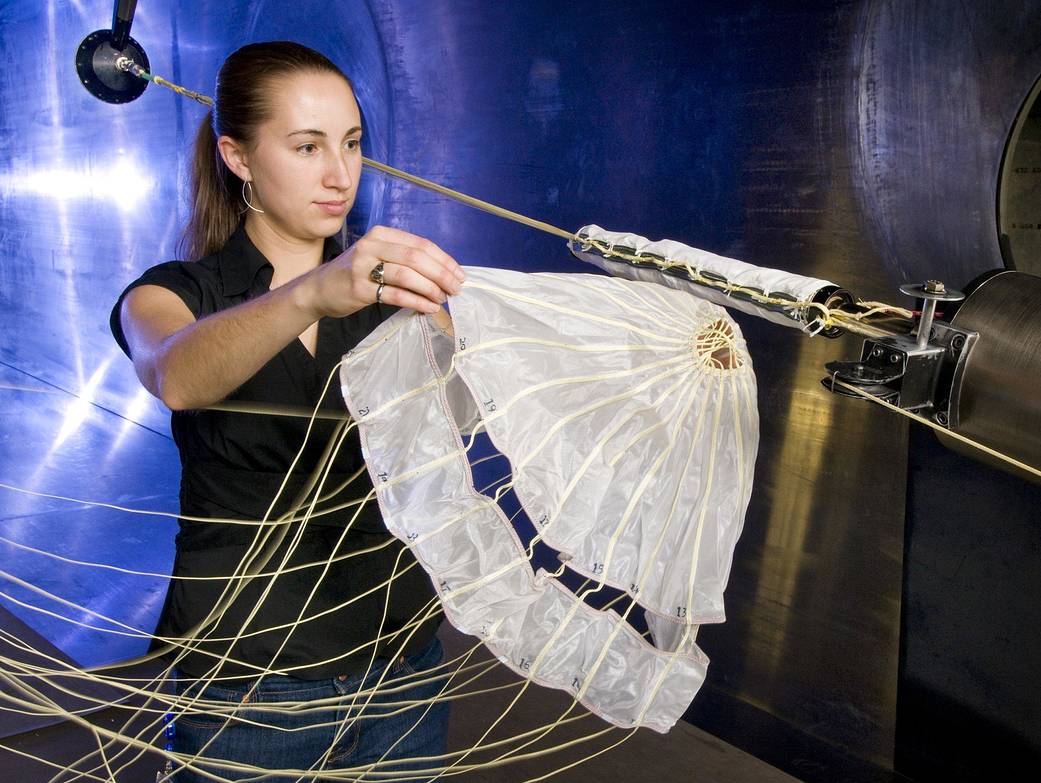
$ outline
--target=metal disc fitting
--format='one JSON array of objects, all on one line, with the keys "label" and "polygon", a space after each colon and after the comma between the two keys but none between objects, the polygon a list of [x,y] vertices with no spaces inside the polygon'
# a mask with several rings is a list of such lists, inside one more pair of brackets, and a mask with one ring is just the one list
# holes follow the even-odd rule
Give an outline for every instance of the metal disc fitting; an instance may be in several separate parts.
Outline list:
[{"label": "metal disc fitting", "polygon": [[966,297],[963,292],[946,288],[943,282],[935,280],[929,280],[922,283],[908,283],[901,286],[899,290],[906,295],[917,298],[940,301],[961,301]]},{"label": "metal disc fitting", "polygon": [[139,97],[148,85],[148,81],[132,74],[117,64],[120,58],[128,58],[145,70],[150,70],[148,58],[140,44],[128,36],[124,48],[115,49],[112,30],[102,29],[91,33],[81,42],[76,55],[77,74],[85,88],[96,97],[106,102],[116,104],[127,103]]}]

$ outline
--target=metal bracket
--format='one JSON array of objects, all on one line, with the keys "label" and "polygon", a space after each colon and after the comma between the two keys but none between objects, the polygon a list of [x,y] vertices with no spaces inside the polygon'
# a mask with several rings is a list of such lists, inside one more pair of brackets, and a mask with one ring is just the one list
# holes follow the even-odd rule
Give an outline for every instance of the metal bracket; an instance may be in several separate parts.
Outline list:
[{"label": "metal bracket", "polygon": [[960,292],[948,290],[939,281],[928,281],[923,285],[907,285],[900,287],[903,292],[926,300],[914,334],[889,336],[864,340],[860,362],[833,362],[825,365],[830,374],[821,383],[831,391],[848,396],[857,395],[834,385],[836,379],[909,411],[932,417],[941,426],[954,428],[958,425],[957,416],[960,388],[969,355],[979,333],[955,328],[933,318],[937,301],[957,301],[965,297]]}]

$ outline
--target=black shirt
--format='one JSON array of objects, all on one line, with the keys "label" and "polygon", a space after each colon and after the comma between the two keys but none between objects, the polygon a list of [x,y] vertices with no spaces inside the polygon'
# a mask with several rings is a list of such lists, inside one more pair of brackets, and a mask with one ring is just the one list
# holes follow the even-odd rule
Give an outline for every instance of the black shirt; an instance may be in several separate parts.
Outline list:
[{"label": "black shirt", "polygon": [[[276,577],[253,577],[219,621],[191,634],[197,638],[219,639],[245,633],[231,648],[230,658],[308,679],[363,671],[371,657],[371,646],[345,658],[348,651],[377,637],[388,589],[374,589],[398,570],[390,591],[383,636],[402,627],[435,596],[429,579],[407,551],[385,531],[374,498],[364,505],[348,531],[343,530],[358,509],[356,504],[336,511],[336,507],[365,497],[372,489],[355,429],[339,446],[310,521],[264,526],[180,520],[174,577],[222,576],[216,580],[172,580],[156,634],[181,638],[191,633],[217,605],[233,574],[249,548],[263,552],[262,572],[285,571]],[[315,357],[296,338],[224,401],[240,405],[261,405],[306,414],[299,416],[205,410],[172,412],[171,427],[181,458],[180,514],[190,518],[262,520],[275,497],[279,497],[267,519],[275,522],[295,505],[309,506],[308,486],[326,463],[326,452],[344,426],[334,418],[316,419],[305,442],[309,415],[321,398],[322,412],[346,413],[335,368],[343,356],[395,310],[375,304],[345,318],[320,319]],[[149,269],[123,292],[112,311],[111,330],[123,350],[129,355],[119,316],[125,294],[139,285],[159,285],[179,295],[197,320],[268,292],[274,269],[240,226],[220,252],[195,262],[167,262]],[[195,651],[178,661],[179,670],[197,678],[204,675],[219,658]],[[436,618],[417,631],[403,651],[408,654],[427,644],[437,626]],[[204,641],[199,649],[221,656],[231,641]],[[382,550],[325,564],[331,558],[389,542]],[[409,631],[380,645],[380,655],[395,653]],[[229,663],[220,670],[226,676],[253,673],[254,669]],[[294,629],[257,631],[295,622],[302,608],[304,621]],[[335,241],[326,240],[325,261],[340,253]],[[342,608],[333,608],[370,590],[371,594]],[[283,570],[304,563],[317,563],[301,570]],[[280,496],[278,489],[288,474],[290,478]],[[259,612],[246,624],[247,617],[259,604]],[[306,602],[317,581],[315,597]]]}]

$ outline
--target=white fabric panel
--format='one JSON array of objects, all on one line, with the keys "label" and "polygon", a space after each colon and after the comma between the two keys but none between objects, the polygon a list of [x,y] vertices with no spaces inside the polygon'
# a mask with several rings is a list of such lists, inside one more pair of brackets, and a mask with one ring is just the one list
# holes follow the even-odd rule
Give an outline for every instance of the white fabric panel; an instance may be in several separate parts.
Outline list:
[{"label": "white fabric panel", "polygon": [[[582,226],[578,233],[608,245],[633,250],[637,254],[648,254],[685,264],[697,271],[723,277],[732,284],[759,290],[766,294],[779,294],[797,301],[810,301],[819,290],[836,285],[826,280],[796,275],[780,270],[756,266],[734,259],[721,256],[671,240],[652,241],[642,236],[624,232],[612,232],[595,225]],[[729,307],[790,327],[805,328],[803,323],[784,314],[763,309],[750,302],[728,296],[725,292],[701,285],[673,275],[663,274],[653,266],[635,266],[621,259],[604,257],[594,250],[583,251],[577,241],[571,250],[575,256],[602,269],[612,275],[632,280],[651,282],[689,292],[722,306]]]},{"label": "white fabric panel", "polygon": [[[483,293],[456,297],[451,304],[457,342],[469,347],[456,353],[456,366],[479,403],[487,430],[497,448],[511,460],[515,492],[548,545],[570,556],[569,568],[632,593],[637,587],[642,606],[663,616],[697,624],[724,620],[722,593],[750,494],[758,434],[754,373],[739,330],[723,310],[691,296],[657,286],[586,275],[531,275],[495,272],[495,284],[484,281],[485,269],[471,283],[484,286]],[[694,336],[718,320],[731,325],[741,366],[731,370],[712,369],[691,350]]]},{"label": "white fabric panel", "polygon": [[[341,374],[344,397],[360,428],[363,447],[387,527],[411,548],[436,585],[449,620],[462,631],[479,636],[509,667],[534,681],[571,692],[587,707],[618,726],[644,725],[664,732],[682,715],[703,680],[708,660],[692,641],[697,623],[723,621],[722,593],[750,493],[757,441],[754,374],[737,327],[719,307],[659,286],[588,275],[532,275],[470,267],[462,294],[452,298],[455,373],[449,374],[449,339],[426,318],[401,311],[346,356]],[[497,448],[510,460],[516,494],[548,545],[558,550],[574,570],[628,591],[648,613],[656,648],[614,612],[594,610],[545,573],[534,574],[511,524],[497,505],[474,488],[459,428],[480,416]],[[740,367],[716,370],[695,348],[696,335],[721,322],[731,330]]]}]

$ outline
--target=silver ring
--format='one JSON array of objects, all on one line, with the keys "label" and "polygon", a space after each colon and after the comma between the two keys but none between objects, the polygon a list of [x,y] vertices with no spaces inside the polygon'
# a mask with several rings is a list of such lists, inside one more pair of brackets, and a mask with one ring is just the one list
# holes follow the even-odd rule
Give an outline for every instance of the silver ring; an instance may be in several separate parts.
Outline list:
[{"label": "silver ring", "polygon": [[374,266],[369,275],[371,281],[381,286],[384,284],[384,262],[382,260]]},{"label": "silver ring", "polygon": [[381,300],[382,294],[385,284],[380,282],[377,287],[375,301],[376,304],[381,304]]}]

